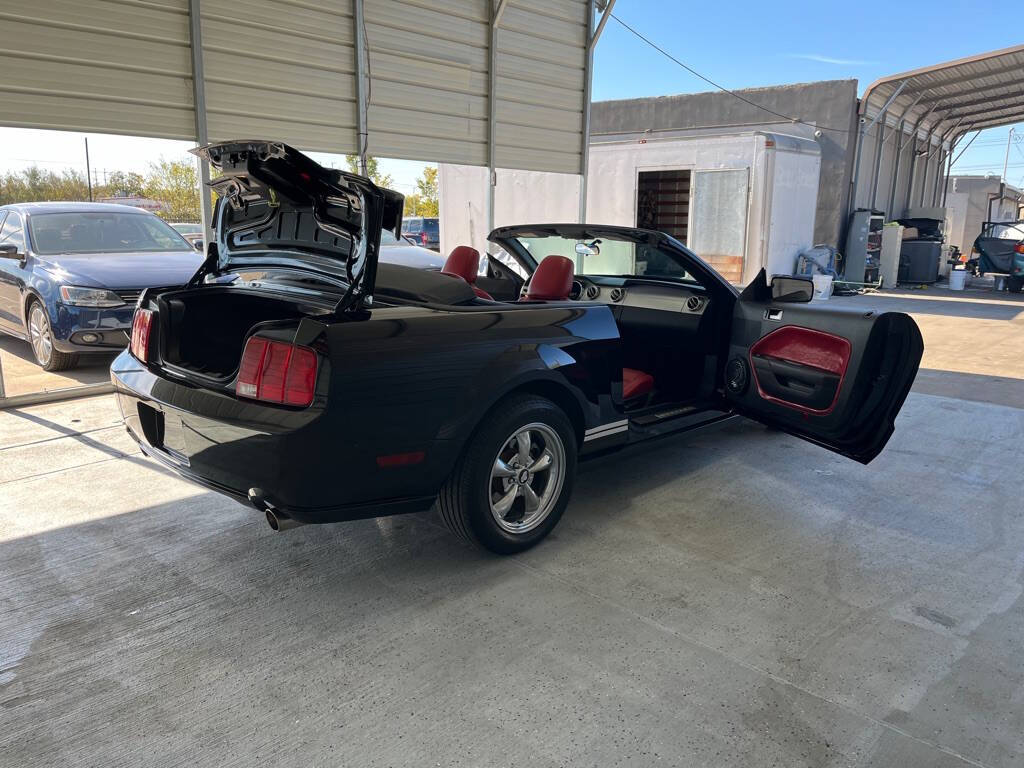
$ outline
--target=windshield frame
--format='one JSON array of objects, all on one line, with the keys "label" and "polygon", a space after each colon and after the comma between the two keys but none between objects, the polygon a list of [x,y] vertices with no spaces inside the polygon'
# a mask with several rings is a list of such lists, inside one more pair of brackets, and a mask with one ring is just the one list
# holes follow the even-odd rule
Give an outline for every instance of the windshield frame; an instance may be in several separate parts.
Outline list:
[{"label": "windshield frame", "polygon": [[[78,255],[87,254],[176,253],[186,251],[194,251],[194,249],[182,235],[169,224],[159,217],[146,212],[126,210],[107,211],[97,210],[78,211],[74,210],[65,210],[61,211],[51,211],[33,212],[28,216],[26,231],[32,252],[41,256]],[[93,248],[71,249],[43,249],[39,247],[36,227],[37,220],[49,217],[68,216],[94,216],[101,217],[122,216],[145,217],[155,222],[158,228],[162,227],[171,239],[179,242],[175,247],[161,248],[149,248],[101,249]]]},{"label": "windshield frame", "polygon": [[658,231],[618,225],[564,224],[539,224],[506,226],[495,229],[488,235],[488,240],[502,247],[507,252],[531,275],[537,267],[537,261],[521,243],[518,238],[528,236],[548,236],[577,241],[589,241],[601,239],[630,241],[656,248],[663,254],[678,264],[688,275],[689,279],[652,274],[648,275],[599,275],[593,272],[590,277],[607,277],[675,283],[683,285],[719,286],[738,296],[738,290],[698,256],[673,237]]}]

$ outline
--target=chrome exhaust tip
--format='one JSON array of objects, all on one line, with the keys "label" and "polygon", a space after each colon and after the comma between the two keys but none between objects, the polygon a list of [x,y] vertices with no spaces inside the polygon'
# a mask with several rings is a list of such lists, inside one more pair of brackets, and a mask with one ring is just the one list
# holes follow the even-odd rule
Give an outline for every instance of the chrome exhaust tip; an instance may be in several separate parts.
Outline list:
[{"label": "chrome exhaust tip", "polygon": [[282,512],[275,509],[273,505],[268,501],[261,488],[249,488],[248,497],[251,504],[264,511],[267,522],[271,529],[276,532],[281,532],[304,525],[305,523],[294,519]]},{"label": "chrome exhaust tip", "polygon": [[269,508],[265,510],[265,514],[268,524],[273,531],[277,532],[281,532],[305,525],[305,523],[294,519],[280,512]]}]

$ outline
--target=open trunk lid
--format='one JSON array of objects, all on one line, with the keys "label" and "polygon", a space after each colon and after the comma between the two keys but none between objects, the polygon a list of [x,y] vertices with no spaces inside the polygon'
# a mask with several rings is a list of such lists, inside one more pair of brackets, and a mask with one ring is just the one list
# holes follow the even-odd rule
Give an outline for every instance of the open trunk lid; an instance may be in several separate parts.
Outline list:
[{"label": "open trunk lid", "polygon": [[282,266],[314,271],[344,281],[348,287],[336,310],[354,310],[372,302],[382,229],[388,229],[400,237],[404,197],[399,193],[378,187],[366,177],[324,167],[285,143],[255,140],[214,143],[191,151],[209,162],[220,174],[209,183],[218,196],[214,217],[215,241],[192,284],[219,273],[248,266]]}]

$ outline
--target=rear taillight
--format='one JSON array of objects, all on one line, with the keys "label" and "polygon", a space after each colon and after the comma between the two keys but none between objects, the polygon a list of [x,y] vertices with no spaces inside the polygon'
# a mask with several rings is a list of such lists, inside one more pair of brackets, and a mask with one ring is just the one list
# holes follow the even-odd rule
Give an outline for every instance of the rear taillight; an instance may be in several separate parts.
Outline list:
[{"label": "rear taillight", "polygon": [[1024,243],[1018,243],[1015,247],[1015,249],[1016,253],[1020,254],[1024,254]]},{"label": "rear taillight", "polygon": [[249,338],[244,350],[236,383],[236,394],[240,396],[270,402],[303,407],[311,404],[314,396],[317,367],[317,354],[310,348],[255,336]]},{"label": "rear taillight", "polygon": [[420,235],[422,245],[425,246],[428,244],[428,236],[427,234],[424,230]]},{"label": "rear taillight", "polygon": [[153,310],[143,309],[136,309],[133,316],[130,340],[130,353],[143,363],[148,362],[148,356],[153,314]]}]

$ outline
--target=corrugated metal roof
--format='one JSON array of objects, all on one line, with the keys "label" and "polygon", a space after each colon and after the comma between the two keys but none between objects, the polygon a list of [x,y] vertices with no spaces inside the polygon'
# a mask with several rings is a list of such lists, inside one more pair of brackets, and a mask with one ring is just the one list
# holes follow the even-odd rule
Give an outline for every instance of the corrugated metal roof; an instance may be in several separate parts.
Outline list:
[{"label": "corrugated metal roof", "polygon": [[1010,124],[1024,120],[1024,44],[881,78],[867,88],[862,101],[862,114],[871,120],[889,103],[887,118],[891,123],[904,114],[907,125],[917,126],[922,136],[933,135],[951,140],[968,131]]}]

